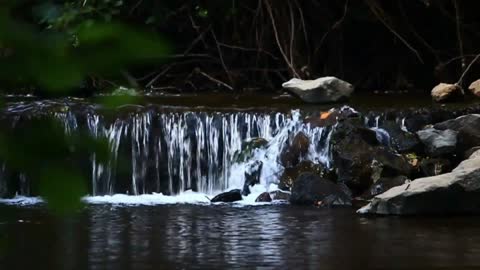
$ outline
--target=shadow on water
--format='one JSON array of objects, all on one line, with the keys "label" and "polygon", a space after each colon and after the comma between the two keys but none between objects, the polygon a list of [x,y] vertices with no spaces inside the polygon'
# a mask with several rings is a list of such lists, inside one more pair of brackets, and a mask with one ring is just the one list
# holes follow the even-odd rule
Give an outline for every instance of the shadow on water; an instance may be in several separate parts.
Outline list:
[{"label": "shadow on water", "polygon": [[6,251],[0,261],[2,269],[175,269],[207,268],[211,269],[243,267],[302,268],[331,269],[365,269],[369,268],[392,269],[410,268],[435,269],[440,268],[465,269],[470,266],[480,266],[480,233],[477,225],[479,218],[383,218],[369,219],[357,216],[353,211],[345,209],[329,209],[302,208],[285,205],[281,206],[261,206],[251,207],[172,205],[173,206],[137,207],[89,206],[76,217],[51,217],[42,207],[20,208],[2,207],[2,211],[11,213],[0,218],[0,224],[8,235]]}]

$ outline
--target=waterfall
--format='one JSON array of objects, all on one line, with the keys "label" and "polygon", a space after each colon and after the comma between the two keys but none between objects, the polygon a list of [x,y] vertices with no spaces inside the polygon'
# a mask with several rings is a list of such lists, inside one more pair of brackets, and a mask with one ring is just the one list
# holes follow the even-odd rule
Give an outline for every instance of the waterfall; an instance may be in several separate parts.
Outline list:
[{"label": "waterfall", "polygon": [[[53,118],[63,125],[65,134],[73,134],[86,131],[94,138],[106,140],[108,144],[109,158],[101,160],[96,152],[89,153],[89,159],[78,162],[88,164],[89,192],[91,196],[121,194],[135,195],[161,193],[168,195],[178,194],[190,190],[211,194],[243,185],[245,169],[256,160],[262,161],[261,184],[266,186],[277,183],[283,169],[278,160],[283,148],[288,145],[297,133],[303,132],[311,141],[307,159],[330,167],[329,148],[329,138],[332,128],[311,128],[309,124],[304,124],[302,115],[299,110],[288,112],[238,111],[223,112],[219,111],[184,111],[153,106],[131,108],[121,112],[105,113],[90,105],[62,105],[59,110],[42,103],[42,108],[37,103],[29,106],[22,104],[13,106],[7,110],[12,129],[17,127],[16,123],[39,117]],[[0,169],[0,197],[13,192],[20,195],[31,196],[30,183],[24,174],[8,171],[4,163]],[[242,151],[243,143],[254,138],[264,138],[268,143],[265,147],[255,150],[253,155],[247,160],[238,163],[235,159],[235,155]],[[14,186],[8,178],[17,180]]]}]

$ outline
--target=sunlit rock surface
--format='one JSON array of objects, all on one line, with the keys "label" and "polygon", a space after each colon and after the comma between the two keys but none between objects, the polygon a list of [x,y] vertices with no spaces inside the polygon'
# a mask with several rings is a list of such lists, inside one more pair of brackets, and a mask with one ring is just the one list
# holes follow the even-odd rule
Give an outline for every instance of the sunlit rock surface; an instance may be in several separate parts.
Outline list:
[{"label": "sunlit rock surface", "polygon": [[303,80],[294,78],[282,84],[283,88],[289,91],[297,96],[305,102],[310,103],[331,103],[340,101],[349,97],[354,92],[354,87],[349,83],[334,77],[322,77],[315,80]]}]

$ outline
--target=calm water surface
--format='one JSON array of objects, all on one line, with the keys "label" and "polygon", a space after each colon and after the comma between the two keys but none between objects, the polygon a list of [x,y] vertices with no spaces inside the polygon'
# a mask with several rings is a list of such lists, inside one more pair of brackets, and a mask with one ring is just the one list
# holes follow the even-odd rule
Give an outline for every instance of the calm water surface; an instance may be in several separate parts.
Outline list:
[{"label": "calm water surface", "polygon": [[186,205],[119,207],[104,205],[90,205],[76,216],[59,218],[51,215],[41,206],[27,207],[0,206],[0,269],[226,269],[236,268],[295,269],[364,269],[370,268],[385,269],[465,269],[480,265],[480,217],[428,218],[364,218],[347,209],[321,209],[280,205],[242,207]]}]

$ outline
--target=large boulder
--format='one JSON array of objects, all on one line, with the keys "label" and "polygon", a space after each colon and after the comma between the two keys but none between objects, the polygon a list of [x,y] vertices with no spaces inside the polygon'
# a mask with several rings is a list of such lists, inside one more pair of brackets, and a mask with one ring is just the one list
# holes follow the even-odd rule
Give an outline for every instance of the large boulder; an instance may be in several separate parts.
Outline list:
[{"label": "large boulder", "polygon": [[435,176],[417,179],[409,183],[395,187],[373,198],[372,202],[366,206],[358,210],[358,213],[365,214],[396,215],[431,214],[480,214],[480,155],[474,155],[473,157],[464,161],[457,166],[452,172]]},{"label": "large boulder", "polygon": [[317,175],[310,173],[303,173],[298,178],[293,185],[290,200],[291,204],[308,205],[335,206],[336,205],[351,205],[351,198],[344,192],[342,188],[330,181],[322,178]]},{"label": "large boulder", "polygon": [[426,147],[426,153],[432,157],[436,157],[444,155],[452,154],[456,151],[457,141],[457,132],[453,130],[449,129],[443,130],[439,130],[432,128],[426,128],[428,129],[421,130],[417,132],[420,139]]},{"label": "large boulder", "polygon": [[458,141],[459,151],[465,151],[471,148],[476,146],[480,146],[480,114],[469,114],[467,115],[461,116],[454,119],[448,120],[434,125],[434,128],[442,130],[449,129],[459,132],[457,137]]},{"label": "large boulder", "polygon": [[263,162],[258,160],[248,165],[248,166],[245,172],[244,173],[245,179],[244,186],[242,191],[242,195],[246,196],[250,194],[250,190],[249,187],[260,183],[260,178],[263,165]]},{"label": "large boulder", "polygon": [[242,200],[241,190],[239,189],[235,189],[219,194],[212,199],[211,201],[212,203],[219,202],[233,202]]},{"label": "large boulder", "polygon": [[480,79],[478,80],[477,80],[471,83],[469,87],[468,88],[471,93],[478,97],[480,97]]},{"label": "large boulder", "polygon": [[334,77],[322,77],[315,80],[303,80],[295,78],[288,81],[282,84],[283,88],[297,96],[305,102],[310,103],[331,103],[340,101],[348,98],[354,92],[354,87],[349,83]]},{"label": "large boulder", "polygon": [[292,167],[297,165],[300,161],[303,158],[307,155],[310,143],[309,138],[302,132],[298,132],[295,136],[290,144],[285,146],[282,151],[280,155],[280,159],[281,163],[284,167]]},{"label": "large boulder", "polygon": [[412,167],[406,158],[398,154],[392,149],[383,145],[378,142],[375,132],[369,129],[358,126],[346,121],[338,124],[331,138],[331,145],[333,162],[338,177],[338,181],[345,184],[353,191],[354,195],[360,195],[367,189],[377,180],[382,177],[392,177],[400,175],[409,176],[412,171]]},{"label": "large boulder", "polygon": [[454,84],[452,84],[440,83],[432,89],[431,94],[432,97],[434,101],[439,102],[447,102],[456,100],[464,96],[464,92],[460,85]]}]

